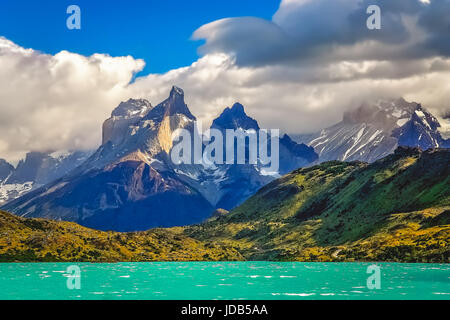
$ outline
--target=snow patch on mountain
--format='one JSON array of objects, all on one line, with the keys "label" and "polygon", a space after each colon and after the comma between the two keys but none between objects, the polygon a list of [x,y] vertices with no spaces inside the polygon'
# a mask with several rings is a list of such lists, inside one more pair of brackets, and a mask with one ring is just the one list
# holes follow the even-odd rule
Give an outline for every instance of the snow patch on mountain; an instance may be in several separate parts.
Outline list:
[{"label": "snow patch on mountain", "polygon": [[17,183],[11,184],[0,184],[0,204],[3,204],[12,199],[18,198],[19,197],[32,190],[33,188],[34,183],[31,181],[20,184],[15,184]]},{"label": "snow patch on mountain", "polygon": [[352,161],[356,160],[370,162],[375,161],[392,153],[399,146],[417,146],[425,149],[449,146],[449,142],[441,134],[440,130],[441,126],[438,120],[418,103],[408,102],[401,98],[399,99],[378,100],[372,103],[366,103],[355,109],[345,113],[342,122],[313,134],[295,136],[296,140],[312,146],[319,155],[319,161],[339,160],[346,161]]},{"label": "snow patch on mountain", "polygon": [[[0,202],[2,204],[20,197],[30,191],[38,188],[67,174],[86,160],[90,156],[91,152],[87,151],[75,151],[61,150],[52,152],[31,152],[26,155],[25,159],[22,159],[15,168],[10,165],[10,171],[8,175],[2,179],[2,175],[0,174]],[[0,161],[0,173],[2,172],[1,168],[4,161]]]}]

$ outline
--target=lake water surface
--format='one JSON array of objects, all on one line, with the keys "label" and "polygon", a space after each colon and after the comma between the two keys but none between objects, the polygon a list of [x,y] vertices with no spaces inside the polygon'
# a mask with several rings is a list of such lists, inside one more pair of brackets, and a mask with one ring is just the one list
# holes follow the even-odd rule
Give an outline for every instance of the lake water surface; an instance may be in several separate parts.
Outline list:
[{"label": "lake water surface", "polygon": [[[127,263],[105,264],[77,263],[8,263],[0,264],[0,299],[147,299],[152,300],[167,299],[174,300],[249,299],[254,300],[289,299],[450,299],[450,264],[411,264],[379,263],[381,289],[370,290],[367,285],[369,263],[289,263],[255,262],[220,263],[186,262],[162,263]],[[80,268],[80,289],[68,289],[68,279],[72,286],[76,282],[68,272],[68,267],[75,265]]]}]

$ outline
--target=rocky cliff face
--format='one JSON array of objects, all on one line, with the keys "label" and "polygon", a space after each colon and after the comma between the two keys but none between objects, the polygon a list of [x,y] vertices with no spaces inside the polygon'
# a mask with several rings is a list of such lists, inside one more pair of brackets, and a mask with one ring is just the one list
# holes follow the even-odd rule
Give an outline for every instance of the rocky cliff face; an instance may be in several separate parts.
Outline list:
[{"label": "rocky cliff face", "polygon": [[338,124],[313,134],[296,136],[295,139],[312,146],[319,155],[319,161],[339,160],[348,161],[358,160],[368,162],[372,162],[393,153],[398,146],[418,146],[425,150],[429,148],[448,147],[450,141],[443,139],[439,131],[440,125],[437,119],[417,103],[410,103],[401,98],[400,99],[382,100],[371,103],[364,104],[358,108],[344,114],[343,120]]},{"label": "rocky cliff face", "polygon": [[5,160],[4,159],[0,159],[0,183],[2,183],[6,178],[10,176],[14,169],[14,167]]},{"label": "rocky cliff face", "polygon": [[230,108],[225,108],[221,115],[212,122],[211,128],[216,129],[222,130],[229,129],[238,129],[249,130],[251,129],[256,130],[260,129],[257,121],[250,117],[245,113],[244,107],[241,103],[236,103]]},{"label": "rocky cliff face", "polygon": [[16,168],[4,161],[0,161],[0,204],[8,202],[21,196],[32,190],[51,182],[67,174],[86,160],[92,152],[86,151],[67,151],[65,152],[31,152],[27,154],[25,158],[19,162]]},{"label": "rocky cliff face", "polygon": [[126,102],[122,102],[112,113],[110,118],[105,121],[103,125],[103,131],[102,144],[106,144],[108,142],[115,144],[120,144],[125,138],[129,128],[139,122],[141,118],[147,114],[147,112],[151,110],[152,106],[146,99],[131,99]]}]

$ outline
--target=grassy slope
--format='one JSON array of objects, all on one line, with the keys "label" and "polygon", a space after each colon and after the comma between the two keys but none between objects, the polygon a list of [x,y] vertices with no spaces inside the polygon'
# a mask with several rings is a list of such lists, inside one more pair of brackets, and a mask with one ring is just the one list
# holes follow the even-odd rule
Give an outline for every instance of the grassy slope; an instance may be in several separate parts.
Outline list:
[{"label": "grassy slope", "polygon": [[102,232],[86,228],[71,222],[59,222],[40,219],[25,219],[0,211],[0,262],[26,261],[87,261],[92,262],[141,261],[192,261],[215,260],[242,260],[242,256],[235,250],[212,244],[203,243],[185,236],[178,229],[166,230],[157,229],[145,232],[129,233]]},{"label": "grassy slope", "polygon": [[236,247],[248,259],[294,260],[305,261],[344,261],[361,260],[450,262],[450,187],[448,165],[450,159],[448,150],[421,153],[413,150],[403,150],[373,164],[330,162],[306,169],[300,169],[266,186],[244,204],[227,215],[205,224],[186,228],[185,234],[200,240],[211,240]]},{"label": "grassy slope", "polygon": [[21,218],[0,211],[0,261],[155,261],[254,260],[339,261],[355,261],[450,262],[450,211],[449,150],[421,152],[408,149],[404,150],[370,165],[358,162],[348,163],[333,161],[309,168],[297,170],[286,176],[269,184],[239,207],[231,212],[218,214],[204,224],[182,228],[158,229],[136,233],[101,232],[82,227],[73,223]]}]

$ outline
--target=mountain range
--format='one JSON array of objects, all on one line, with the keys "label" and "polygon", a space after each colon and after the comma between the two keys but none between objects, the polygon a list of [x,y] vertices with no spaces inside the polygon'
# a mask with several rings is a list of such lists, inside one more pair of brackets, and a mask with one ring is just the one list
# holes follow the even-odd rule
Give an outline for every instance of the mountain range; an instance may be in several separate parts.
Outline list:
[{"label": "mountain range", "polygon": [[[232,209],[241,203],[270,181],[298,167],[307,165],[318,158],[313,148],[295,142],[286,134],[280,141],[280,171],[276,174],[264,172],[263,167],[258,164],[232,165],[174,164],[169,157],[173,146],[172,135],[178,129],[185,129],[193,133],[196,119],[184,101],[184,93],[182,89],[173,87],[168,98],[154,107],[145,99],[131,99],[120,104],[103,124],[103,144],[85,161],[75,169],[60,178],[5,205],[5,209],[25,217],[42,217],[57,220],[73,221],[100,230],[128,231],[145,230],[154,227],[170,227],[198,223],[208,218],[216,208]],[[260,131],[257,122],[246,114],[242,105],[237,103],[230,108],[225,109],[221,115],[213,121],[212,128],[223,130],[230,129],[251,130]]]},{"label": "mountain range", "polygon": [[[209,218],[216,209],[232,210],[273,180],[296,169],[331,160],[374,162],[393,153],[398,146],[417,146],[424,150],[440,147],[447,148],[450,141],[441,137],[439,121],[419,104],[407,102],[403,99],[392,99],[363,104],[358,108],[345,113],[341,122],[316,134],[293,136],[283,135],[279,141],[279,172],[267,172],[261,163],[209,165],[201,164],[174,164],[170,157],[173,146],[172,136],[177,129],[185,129],[194,136],[196,128],[196,118],[185,103],[183,90],[173,86],[167,99],[155,106],[145,99],[130,99],[119,104],[103,124],[101,146],[94,152],[44,153],[31,152],[16,168],[4,161],[0,161],[0,197],[4,209],[24,217],[37,217],[77,222],[82,225],[100,230],[136,231],[159,227],[185,226],[202,222]],[[247,115],[241,103],[226,108],[212,123],[211,128],[225,133],[226,129],[240,130],[244,132],[257,132],[261,130],[257,121]]]},{"label": "mountain range", "polygon": [[4,160],[0,158],[0,205],[16,198],[32,190],[36,189],[65,175],[85,161],[92,152],[86,151],[65,151],[63,152],[31,152],[27,153],[25,159],[19,161],[18,165],[15,167]]},{"label": "mountain range", "polygon": [[89,261],[93,262],[136,261],[273,260],[288,261],[381,261],[450,263],[450,186],[449,173],[450,151],[446,149],[430,149],[424,152],[418,148],[399,147],[393,154],[372,163],[332,161],[294,171],[268,184],[241,205],[231,211],[219,210],[210,218],[201,224],[167,229],[155,229],[144,232],[130,233],[103,232],[82,227],[74,223],[19,217],[0,211],[0,261]]},{"label": "mountain range", "polygon": [[437,119],[420,104],[413,102],[407,102],[402,97],[398,99],[391,99],[379,100],[372,103],[366,103],[355,109],[345,113],[342,121],[317,133],[293,136],[295,140],[312,146],[319,156],[320,162],[333,160],[352,161],[356,160],[368,162],[373,162],[390,154],[399,146],[419,147],[424,150],[431,148],[449,148],[450,140],[443,138],[439,130],[442,126]]}]

